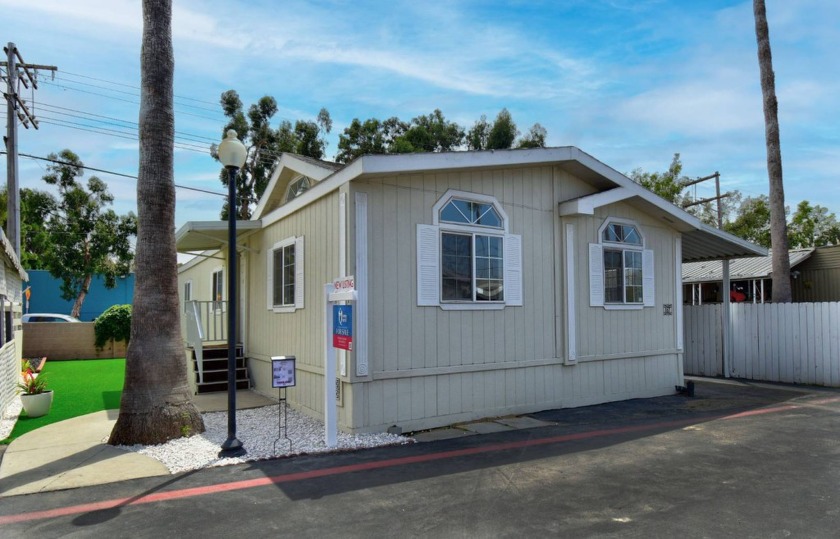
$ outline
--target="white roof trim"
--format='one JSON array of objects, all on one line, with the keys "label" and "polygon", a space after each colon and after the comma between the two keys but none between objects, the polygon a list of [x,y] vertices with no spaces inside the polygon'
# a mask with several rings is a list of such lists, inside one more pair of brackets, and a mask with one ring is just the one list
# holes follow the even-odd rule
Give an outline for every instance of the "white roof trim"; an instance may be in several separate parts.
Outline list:
[{"label": "white roof trim", "polygon": [[616,188],[560,203],[559,208],[559,216],[584,215],[593,215],[595,209],[630,198],[633,194],[627,189],[623,187]]},{"label": "white roof trim", "polygon": [[273,193],[279,178],[283,170],[287,168],[319,182],[334,173],[335,169],[326,165],[321,166],[309,160],[302,159],[297,155],[289,153],[283,153],[273,171],[269,183],[266,188],[252,215],[253,219],[259,219],[262,215],[268,202],[271,198],[270,194]]},{"label": "white roof trim", "polygon": [[[254,213],[261,219],[264,227],[282,219],[355,179],[363,175],[377,175],[446,170],[577,163],[599,178],[614,185],[617,189],[605,189],[601,181],[601,192],[581,199],[566,208],[570,212],[575,206],[588,211],[590,203],[593,210],[601,205],[633,198],[644,201],[668,215],[667,221],[676,229],[685,234],[700,234],[718,247],[712,248],[726,258],[754,255],[761,256],[766,255],[766,250],[742,239],[704,224],[701,220],[661,198],[614,169],[574,146],[563,147],[488,151],[465,151],[438,153],[367,155],[357,158],[343,168],[325,176],[323,180],[292,201],[264,215]],[[275,184],[288,154],[288,159],[294,159],[293,155],[285,153],[272,179]],[[295,166],[300,162],[316,166],[296,158]],[[739,248],[736,253],[724,246]],[[690,252],[686,244],[683,251]],[[266,207],[261,199],[261,208]]]}]

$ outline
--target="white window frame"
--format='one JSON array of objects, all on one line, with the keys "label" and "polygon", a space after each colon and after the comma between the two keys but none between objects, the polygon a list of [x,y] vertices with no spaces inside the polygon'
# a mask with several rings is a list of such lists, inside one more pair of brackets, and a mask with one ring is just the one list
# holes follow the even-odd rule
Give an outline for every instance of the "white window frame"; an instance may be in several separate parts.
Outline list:
[{"label": "white window frame", "polygon": [[[646,238],[642,228],[633,220],[611,217],[606,219],[598,229],[598,242],[589,245],[590,293],[590,307],[602,307],[607,310],[638,310],[655,305],[654,275],[655,271],[653,250],[645,249]],[[627,252],[636,252],[640,254],[642,259],[642,301],[630,303],[626,301],[624,266]],[[606,251],[621,252],[622,266],[621,278],[622,286],[622,300],[618,302],[606,302],[606,290],[605,263],[604,256]],[[604,232],[610,224],[617,224],[633,227],[639,236],[641,244],[615,242],[604,240]]]},{"label": "white window frame", "polygon": [[[449,189],[432,207],[432,225],[418,225],[417,234],[417,259],[418,269],[417,298],[418,306],[436,306],[444,310],[500,310],[506,307],[522,305],[522,259],[521,236],[508,234],[509,218],[499,202],[492,196]],[[444,233],[471,235],[473,268],[471,289],[473,294],[473,300],[442,300],[442,270],[441,266],[442,248],[442,237]],[[503,269],[504,299],[499,301],[475,300],[475,239],[477,235],[482,236],[499,237],[503,243]],[[440,221],[440,211],[453,199],[457,199],[491,205],[501,220],[501,228],[444,222]]]},{"label": "white window frame", "polygon": [[[304,308],[304,238],[292,236],[276,243],[268,250],[267,257],[267,273],[266,277],[267,289],[266,297],[268,310],[276,313],[292,313],[299,309]],[[275,251],[290,247],[295,248],[295,264],[294,269],[295,281],[294,302],[289,304],[277,305],[274,304],[274,255]]]},{"label": "white window frame", "polygon": [[[224,267],[220,266],[212,270],[210,285],[210,297],[213,304],[213,312],[218,313],[226,311],[227,297],[227,287],[225,282],[226,276]],[[220,286],[222,292],[219,299],[216,284],[219,280],[216,276],[221,274]]]}]

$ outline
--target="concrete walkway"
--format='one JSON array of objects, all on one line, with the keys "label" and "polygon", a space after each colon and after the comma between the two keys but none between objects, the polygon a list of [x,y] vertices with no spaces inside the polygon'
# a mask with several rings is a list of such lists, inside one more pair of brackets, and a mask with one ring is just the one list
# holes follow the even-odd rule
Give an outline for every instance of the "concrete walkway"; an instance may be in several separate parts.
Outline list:
[{"label": "concrete walkway", "polygon": [[[160,462],[150,457],[116,448],[105,443],[117,419],[118,410],[106,410],[56,423],[37,429],[14,440],[7,448],[0,463],[0,497],[92,486],[132,479],[170,474],[167,468]],[[194,396],[194,402],[201,412],[223,411],[227,409],[227,392]],[[275,404],[275,401],[251,391],[238,391],[237,396],[237,409],[253,408]]]}]

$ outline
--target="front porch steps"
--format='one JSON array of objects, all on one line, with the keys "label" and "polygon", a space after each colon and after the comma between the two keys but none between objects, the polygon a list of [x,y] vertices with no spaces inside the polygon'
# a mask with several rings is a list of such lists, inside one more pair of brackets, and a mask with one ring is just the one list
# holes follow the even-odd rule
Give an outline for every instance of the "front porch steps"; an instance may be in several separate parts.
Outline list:
[{"label": "front porch steps", "polygon": [[[191,354],[196,385],[198,394],[218,392],[226,392],[228,388],[228,346],[224,344],[204,344],[203,352],[204,381],[200,382],[198,361],[193,350]],[[250,383],[242,344],[236,344],[236,389],[250,389]]]}]

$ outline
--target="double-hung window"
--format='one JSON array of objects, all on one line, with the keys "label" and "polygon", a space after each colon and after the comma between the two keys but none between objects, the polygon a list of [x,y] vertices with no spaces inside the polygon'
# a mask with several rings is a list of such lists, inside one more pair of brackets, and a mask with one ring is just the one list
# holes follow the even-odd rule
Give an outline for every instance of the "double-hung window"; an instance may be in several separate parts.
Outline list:
[{"label": "double-hung window", "polygon": [[275,244],[271,249],[267,258],[268,265],[267,270],[267,308],[276,312],[292,312],[296,309],[303,308],[303,237],[291,237]]},{"label": "double-hung window", "polygon": [[644,238],[636,225],[628,221],[610,219],[599,230],[599,244],[590,244],[590,305],[608,308],[639,308],[654,305],[654,264],[653,251],[644,249]]},{"label": "double-hung window", "polygon": [[433,225],[418,225],[418,306],[439,306],[443,309],[500,309],[506,306],[522,304],[521,259],[521,236],[507,234],[507,218],[501,206],[492,196],[450,191],[433,208]]}]

